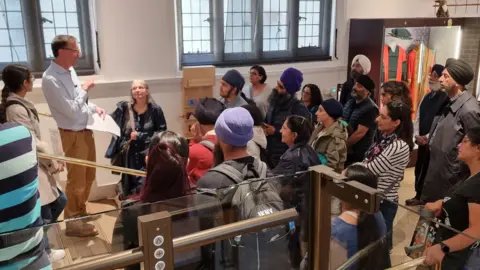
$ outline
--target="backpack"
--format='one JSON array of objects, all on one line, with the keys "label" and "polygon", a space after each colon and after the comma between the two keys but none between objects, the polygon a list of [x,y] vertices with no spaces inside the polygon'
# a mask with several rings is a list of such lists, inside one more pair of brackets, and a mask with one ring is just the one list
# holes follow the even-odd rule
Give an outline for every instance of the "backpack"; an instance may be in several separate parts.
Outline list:
[{"label": "backpack", "polygon": [[[28,113],[28,117],[31,118],[31,115],[32,111],[26,107],[23,103],[17,100],[10,100],[6,102],[4,106],[4,114],[1,115],[0,120],[0,124],[6,123],[7,122],[6,115],[6,111],[9,106],[14,105],[19,105],[23,107],[27,112]],[[38,113],[34,112],[35,118],[39,121]]]},{"label": "backpack", "polygon": [[213,152],[215,145],[212,141],[208,140],[203,140],[199,142],[199,144],[205,147],[211,151]]},{"label": "backpack", "polygon": [[243,91],[240,91],[240,94],[239,94],[241,98],[243,98],[247,103],[248,104],[256,104],[254,100],[250,97],[247,97]]},{"label": "backpack", "polygon": [[[241,172],[232,166],[227,161],[211,169],[225,175],[235,184],[240,184],[227,189],[223,194],[216,193],[223,202],[231,201],[232,206],[236,207],[237,211],[238,220],[243,220],[268,215],[283,210],[284,206],[283,202],[271,181],[261,180],[267,176],[267,165],[256,158],[253,164],[248,164]],[[215,256],[216,266],[220,269],[231,269],[226,266],[232,266],[239,270],[262,269],[279,269],[288,264],[286,257],[276,260],[267,259],[272,254],[284,254],[286,245],[285,238],[285,226],[278,226],[260,231],[238,235],[233,238],[226,241],[222,241],[216,248]],[[255,178],[246,178],[249,171],[254,172]]]},{"label": "backpack", "polygon": [[[284,208],[283,202],[272,182],[265,180],[259,180],[266,178],[268,169],[265,163],[256,159],[255,159],[253,164],[247,164],[241,172],[236,169],[227,162],[225,162],[215,167],[211,170],[221,173],[228,177],[236,186],[230,188],[226,188],[224,192],[219,196],[222,201],[231,201],[231,203],[237,210],[238,219],[243,220],[256,217],[268,215],[283,210]],[[250,179],[246,179],[247,175],[249,171],[254,172],[256,178]]]}]

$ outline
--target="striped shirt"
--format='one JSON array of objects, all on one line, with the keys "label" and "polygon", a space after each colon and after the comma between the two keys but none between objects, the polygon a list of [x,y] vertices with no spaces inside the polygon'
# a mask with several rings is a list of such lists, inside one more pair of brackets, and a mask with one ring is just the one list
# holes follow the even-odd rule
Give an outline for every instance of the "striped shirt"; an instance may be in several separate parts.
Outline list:
[{"label": "striped shirt", "polygon": [[408,145],[403,140],[397,139],[388,146],[377,156],[371,161],[366,163],[367,167],[378,177],[378,184],[377,189],[385,195],[390,200],[398,201],[398,192],[400,185],[400,181],[402,181],[404,177],[404,172],[409,162],[410,156],[410,150]]},{"label": "striped shirt", "polygon": [[0,126],[0,269],[51,269],[45,250],[47,243],[41,225],[43,224],[40,213],[41,205],[38,190],[38,167],[35,141],[27,128],[16,123],[6,123]]}]

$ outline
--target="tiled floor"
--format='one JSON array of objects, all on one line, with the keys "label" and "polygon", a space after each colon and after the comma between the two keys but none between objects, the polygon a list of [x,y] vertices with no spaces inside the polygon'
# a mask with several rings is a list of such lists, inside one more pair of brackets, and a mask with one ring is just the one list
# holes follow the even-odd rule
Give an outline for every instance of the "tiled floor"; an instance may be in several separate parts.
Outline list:
[{"label": "tiled floor", "polygon": [[[64,248],[67,254],[64,259],[54,264],[54,268],[58,268],[75,263],[105,256],[112,252],[111,246],[113,229],[118,213],[116,210],[117,204],[116,200],[105,200],[101,201],[88,203],[88,211],[91,213],[97,213],[111,210],[112,211],[101,215],[100,219],[93,222],[99,230],[99,236],[87,239],[74,237],[67,237],[65,234],[65,224],[61,223],[53,226],[48,232],[50,244],[53,248]],[[394,225],[394,234],[393,239],[394,247],[391,254],[392,264],[397,265],[412,259],[405,255],[404,248],[409,245],[413,233],[414,227],[418,220],[419,216],[403,208],[399,208]],[[405,173],[405,177],[400,189],[400,202],[403,204],[406,199],[410,198],[415,194],[414,189],[414,182],[413,169],[407,169]]]}]

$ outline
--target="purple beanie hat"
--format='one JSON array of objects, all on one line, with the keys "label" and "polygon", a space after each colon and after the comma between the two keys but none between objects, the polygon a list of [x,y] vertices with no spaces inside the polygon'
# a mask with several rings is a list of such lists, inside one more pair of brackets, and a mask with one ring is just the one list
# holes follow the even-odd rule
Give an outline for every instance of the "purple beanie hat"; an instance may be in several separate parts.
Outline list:
[{"label": "purple beanie hat", "polygon": [[282,74],[280,78],[280,81],[284,84],[285,90],[289,93],[293,95],[301,89],[301,87],[303,80],[303,74],[298,70],[294,68],[287,68]]},{"label": "purple beanie hat", "polygon": [[249,112],[245,108],[239,107],[227,109],[222,112],[216,121],[214,129],[218,140],[230,145],[237,146],[246,146],[249,141],[253,138],[253,130],[254,122]]}]

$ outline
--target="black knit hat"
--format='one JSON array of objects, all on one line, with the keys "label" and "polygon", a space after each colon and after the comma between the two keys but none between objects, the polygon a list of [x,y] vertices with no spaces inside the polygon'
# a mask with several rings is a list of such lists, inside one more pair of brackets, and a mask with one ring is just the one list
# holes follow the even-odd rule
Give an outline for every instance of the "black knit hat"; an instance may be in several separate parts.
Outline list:
[{"label": "black knit hat", "polygon": [[445,68],[444,66],[439,64],[435,64],[434,66],[433,64],[432,71],[432,72],[435,71],[437,75],[438,76],[440,76],[438,77],[442,76],[442,74]]},{"label": "black knit hat", "polygon": [[252,117],[254,122],[254,126],[259,126],[263,125],[264,120],[262,116],[261,110],[254,104],[250,104],[242,106],[244,108],[249,112]]},{"label": "black knit hat", "polygon": [[241,92],[244,86],[245,82],[245,80],[242,74],[238,71],[234,69],[227,71],[222,78],[222,80],[223,80],[232,86],[232,87],[237,88],[238,92]]},{"label": "black knit hat", "polygon": [[371,78],[367,75],[362,75],[357,79],[357,83],[361,85],[365,88],[371,92],[373,92],[375,89],[375,84]]},{"label": "black knit hat", "polygon": [[217,99],[213,98],[203,98],[199,100],[194,113],[194,116],[201,125],[213,125],[216,123],[217,119],[221,113],[225,110],[225,105]]},{"label": "black knit hat", "polygon": [[343,107],[340,102],[335,99],[331,98],[322,102],[321,105],[327,114],[332,118],[336,120],[341,117],[343,116]]}]

